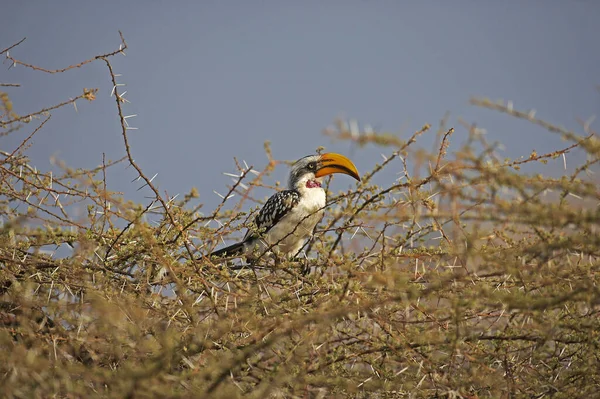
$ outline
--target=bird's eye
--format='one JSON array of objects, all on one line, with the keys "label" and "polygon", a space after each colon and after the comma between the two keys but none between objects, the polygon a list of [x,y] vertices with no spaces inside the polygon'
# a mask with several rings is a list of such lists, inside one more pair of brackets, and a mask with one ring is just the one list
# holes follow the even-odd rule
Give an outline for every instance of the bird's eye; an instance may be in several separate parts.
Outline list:
[{"label": "bird's eye", "polygon": [[310,162],[307,166],[308,170],[313,171],[315,171],[317,166],[316,163],[317,162]]}]

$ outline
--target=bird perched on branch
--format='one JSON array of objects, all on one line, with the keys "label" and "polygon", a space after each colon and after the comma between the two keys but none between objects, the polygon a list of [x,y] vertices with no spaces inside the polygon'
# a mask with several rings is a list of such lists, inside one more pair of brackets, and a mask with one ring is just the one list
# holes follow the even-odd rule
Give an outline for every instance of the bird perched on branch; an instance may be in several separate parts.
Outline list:
[{"label": "bird perched on branch", "polygon": [[288,189],[277,193],[270,197],[255,218],[242,241],[218,250],[208,255],[215,257],[227,257],[243,256],[252,257],[252,254],[261,254],[267,251],[272,251],[281,256],[292,257],[296,256],[308,238],[313,234],[313,230],[323,214],[326,203],[326,196],[325,191],[322,187],[322,182],[325,176],[335,173],[341,173],[349,175],[360,182],[360,178],[357,169],[349,159],[342,155],[334,153],[326,153],[318,155],[311,155],[301,158],[292,165],[288,180]]}]

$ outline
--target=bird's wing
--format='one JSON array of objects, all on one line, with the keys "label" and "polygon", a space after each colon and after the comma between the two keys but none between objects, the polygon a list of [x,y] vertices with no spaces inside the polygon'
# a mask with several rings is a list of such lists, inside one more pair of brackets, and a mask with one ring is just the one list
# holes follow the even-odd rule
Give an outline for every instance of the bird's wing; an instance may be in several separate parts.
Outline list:
[{"label": "bird's wing", "polygon": [[269,198],[254,220],[254,225],[247,232],[244,241],[250,240],[266,233],[275,225],[290,211],[296,206],[297,206],[300,200],[300,194],[295,190],[285,190],[276,193]]}]

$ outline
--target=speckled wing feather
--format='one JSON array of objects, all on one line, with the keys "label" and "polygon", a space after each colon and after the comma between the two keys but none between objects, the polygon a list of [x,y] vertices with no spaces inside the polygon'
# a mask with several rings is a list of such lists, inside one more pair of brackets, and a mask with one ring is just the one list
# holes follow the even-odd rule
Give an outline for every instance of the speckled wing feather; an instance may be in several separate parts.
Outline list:
[{"label": "speckled wing feather", "polygon": [[270,197],[255,218],[253,228],[248,230],[244,239],[246,241],[257,237],[259,232],[262,236],[275,225],[291,210],[300,202],[300,194],[295,190],[284,190],[277,193]]}]

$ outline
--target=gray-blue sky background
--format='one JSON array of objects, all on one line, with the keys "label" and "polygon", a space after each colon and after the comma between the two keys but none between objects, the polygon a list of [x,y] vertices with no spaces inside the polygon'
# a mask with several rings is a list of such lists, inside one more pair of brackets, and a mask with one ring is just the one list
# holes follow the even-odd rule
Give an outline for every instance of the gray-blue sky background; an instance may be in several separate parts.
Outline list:
[{"label": "gray-blue sky background", "polygon": [[[406,137],[426,123],[436,125],[446,112],[450,113],[449,125],[456,127],[455,141],[463,141],[467,133],[457,122],[459,117],[487,129],[489,141],[503,141],[506,156],[527,156],[535,148],[539,153],[565,146],[561,139],[523,122],[469,105],[471,95],[514,101],[515,109],[537,109],[537,116],[580,131],[576,118],[586,120],[600,109],[599,79],[600,1],[330,1],[326,2],[258,1],[154,1],[100,2],[3,0],[0,15],[0,49],[26,37],[26,41],[10,53],[18,59],[49,68],[61,68],[119,47],[118,29],[122,31],[129,46],[127,55],[112,60],[128,92],[125,113],[139,115],[128,121],[140,130],[130,132],[134,156],[149,177],[157,173],[156,183],[171,194],[187,192],[191,186],[197,186],[208,209],[220,200],[211,190],[225,191],[229,180],[220,173],[233,170],[234,155],[260,168],[264,165],[263,142],[270,139],[277,159],[294,159],[310,153],[319,145],[353,156],[360,171],[381,160],[378,147],[354,152],[348,143],[333,143],[321,132],[338,117],[355,118],[361,123]],[[25,114],[81,94],[83,88],[99,87],[98,99],[90,104],[80,100],[77,114],[72,106],[53,112],[52,120],[36,138],[29,154],[38,167],[47,168],[53,154],[75,167],[99,166],[104,151],[113,160],[125,155],[106,65],[100,62],[64,74],[50,75],[4,64],[0,70],[0,83],[20,83],[22,87],[8,90],[18,113]],[[110,174],[112,189],[135,192],[134,170],[119,168]],[[2,140],[2,150],[12,150],[29,131],[23,131]],[[272,179],[284,179],[286,170],[280,167]],[[339,189],[352,184],[349,180],[335,179]],[[559,171],[563,161],[556,160],[549,170]]]}]

